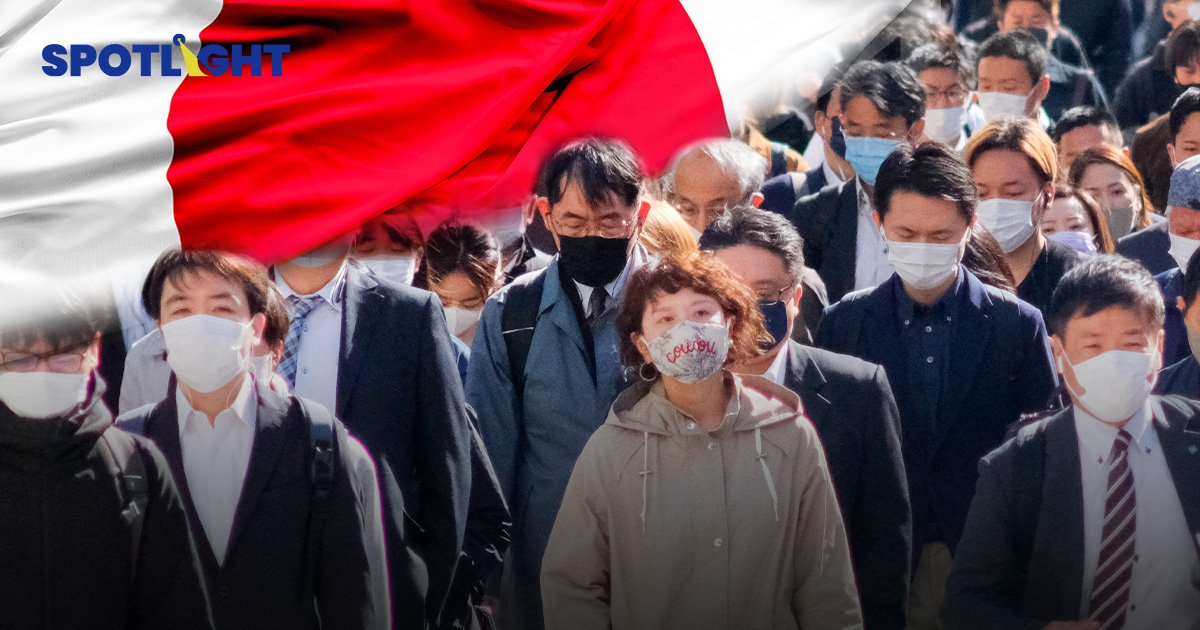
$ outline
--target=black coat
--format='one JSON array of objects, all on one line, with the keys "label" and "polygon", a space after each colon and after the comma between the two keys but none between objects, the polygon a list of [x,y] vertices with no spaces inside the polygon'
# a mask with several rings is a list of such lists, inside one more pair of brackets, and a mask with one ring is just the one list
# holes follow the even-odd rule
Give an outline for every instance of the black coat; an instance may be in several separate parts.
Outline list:
[{"label": "black coat", "polygon": [[835,186],[827,187],[815,194],[800,198],[793,207],[782,213],[797,229],[804,241],[804,253],[806,264],[817,271],[826,286],[829,302],[835,302],[854,289],[856,262],[858,205],[856,180],[852,179]]},{"label": "black coat", "polygon": [[1168,113],[1177,97],[1183,92],[1183,88],[1175,83],[1173,69],[1168,69],[1165,54],[1165,42],[1160,41],[1155,48],[1153,55],[1137,62],[1133,65],[1116,90],[1113,102],[1113,113],[1123,130],[1133,131],[1161,115]]},{"label": "black coat", "polygon": [[909,382],[896,298],[898,275],[874,289],[855,292],[828,309],[816,337],[817,346],[882,365],[887,374],[900,412],[903,445],[913,517],[913,545],[916,552],[927,542],[929,507],[938,518],[942,537],[953,552],[960,536],[975,487],[978,460],[1003,442],[1008,428],[1024,414],[1046,410],[1058,385],[1043,319],[1036,309],[1006,292],[984,285],[961,266],[959,272],[966,275],[956,306],[956,321],[950,334],[947,378],[939,393],[937,427],[925,429],[915,420],[918,392],[905,384]]},{"label": "black coat", "polygon": [[805,413],[815,427],[822,442],[845,525],[867,630],[904,629],[910,562],[912,523],[901,445],[899,413],[886,375],[882,367],[848,356],[804,346],[792,341],[785,351],[789,353],[783,385],[800,395]]},{"label": "black coat", "polygon": [[378,493],[373,465],[363,450],[351,448],[345,428],[334,420],[337,456],[332,488],[325,502],[322,535],[311,550],[308,532],[315,494],[311,484],[312,449],[309,424],[294,396],[282,396],[264,387],[256,388],[257,420],[250,460],[235,514],[224,562],[219,563],[205,535],[192,502],[183,462],[174,382],[166,398],[155,405],[142,407],[118,418],[118,426],[140,421],[143,433],[161,449],[176,479],[192,522],[196,523],[196,542],[211,594],[213,614],[217,630],[279,628],[375,629],[385,627],[388,619],[382,527],[375,500]]},{"label": "black coat", "polygon": [[381,279],[352,263],[347,267],[346,294],[343,307],[343,331],[336,397],[336,415],[367,448],[377,463],[383,500],[395,627],[416,628],[423,623],[419,613],[424,606],[425,620],[437,620],[462,549],[472,474],[464,396],[441,303],[434,294]]},{"label": "black coat", "polygon": [[[981,461],[978,487],[946,587],[944,618],[947,629],[968,628],[975,630],[1040,630],[1050,621],[1080,619],[1084,558],[1084,522],[1080,456],[1071,407],[1029,426]],[[1200,457],[1194,456],[1200,446],[1197,433],[1200,429],[1200,403],[1176,397],[1153,398],[1153,422],[1192,537],[1200,535]],[[1043,469],[1032,475],[1023,462],[1041,461]],[[1197,553],[1194,545],[1180,553]]]},{"label": "black coat", "polygon": [[135,574],[132,565],[132,534],[119,515],[127,507],[98,443],[100,434],[111,427],[111,416],[101,400],[103,387],[98,387],[87,404],[66,418],[35,420],[18,417],[0,402],[0,626],[7,628],[111,629],[130,628],[211,629],[210,614],[199,563],[180,495],[162,453],[147,440],[133,437],[147,474],[148,496]]},{"label": "black coat", "polygon": [[1158,274],[1178,267],[1176,261],[1169,255],[1170,240],[1168,234],[1168,222],[1162,221],[1124,237],[1117,243],[1116,253],[1138,262],[1147,268],[1151,274]]}]

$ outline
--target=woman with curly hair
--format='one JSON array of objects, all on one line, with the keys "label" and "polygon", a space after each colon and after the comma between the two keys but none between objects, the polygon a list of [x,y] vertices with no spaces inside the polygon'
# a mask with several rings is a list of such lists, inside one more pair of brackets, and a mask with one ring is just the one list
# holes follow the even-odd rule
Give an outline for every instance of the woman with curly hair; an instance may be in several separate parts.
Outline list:
[{"label": "woman with curly hair", "polygon": [[656,629],[661,628],[847,628],[861,625],[860,609],[843,524],[818,438],[794,393],[761,377],[735,375],[724,368],[753,357],[767,336],[755,294],[738,282],[725,265],[708,254],[698,253],[648,266],[632,275],[618,319],[622,360],[638,372],[641,382],[625,391],[614,404],[605,424],[593,435],[576,464],[542,562],[542,590],[546,628]]}]

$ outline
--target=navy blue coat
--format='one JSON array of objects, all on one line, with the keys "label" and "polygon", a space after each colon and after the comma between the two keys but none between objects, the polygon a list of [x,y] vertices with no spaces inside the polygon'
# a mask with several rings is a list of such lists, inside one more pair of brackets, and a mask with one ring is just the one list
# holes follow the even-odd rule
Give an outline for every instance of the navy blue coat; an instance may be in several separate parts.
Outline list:
[{"label": "navy blue coat", "polygon": [[[786,173],[769,179],[764,182],[761,188],[764,199],[759,208],[785,214],[790,211],[798,198],[818,192],[828,185],[824,167],[818,166],[804,174],[796,173]],[[804,180],[797,185],[797,179]]]},{"label": "navy blue coat", "polygon": [[[462,548],[470,490],[471,468],[468,426],[462,385],[456,368],[455,355],[440,302],[434,294],[381,279],[351,263],[347,270],[346,296],[343,308],[341,359],[338,372],[336,414],[374,457],[380,477],[395,627],[420,627],[423,594],[426,619],[435,619],[446,596]],[[425,571],[428,575],[428,593],[422,593]],[[416,549],[419,561],[409,552]]]},{"label": "navy blue coat", "polygon": [[953,551],[959,539],[974,492],[979,459],[1002,443],[1009,428],[1022,414],[1044,410],[1059,385],[1042,316],[1036,309],[1009,293],[984,285],[961,266],[959,272],[967,274],[956,309],[958,319],[950,339],[951,356],[947,371],[950,377],[940,394],[938,432],[929,433],[908,418],[913,417],[917,393],[905,385],[908,381],[895,293],[900,282],[897,274],[877,288],[855,292],[828,308],[817,334],[816,345],[836,352],[853,355],[883,367],[891,384],[900,412],[903,448],[913,513],[913,551],[918,552],[926,541],[929,505],[938,516],[945,541]]},{"label": "navy blue coat", "polygon": [[1170,242],[1168,234],[1168,221],[1162,221],[1121,238],[1116,245],[1116,253],[1141,263],[1153,274],[1157,274],[1179,267],[1169,253]]},{"label": "navy blue coat", "polygon": [[1163,366],[1170,366],[1190,356],[1191,352],[1187,339],[1186,329],[1182,314],[1177,307],[1177,298],[1181,296],[1183,291],[1183,273],[1180,269],[1175,268],[1153,276],[1163,295],[1165,309],[1163,361]]},{"label": "navy blue coat", "polygon": [[1195,357],[1189,354],[1186,358],[1160,371],[1158,380],[1154,390],[1154,394],[1165,395],[1176,395],[1200,401],[1200,364]]}]

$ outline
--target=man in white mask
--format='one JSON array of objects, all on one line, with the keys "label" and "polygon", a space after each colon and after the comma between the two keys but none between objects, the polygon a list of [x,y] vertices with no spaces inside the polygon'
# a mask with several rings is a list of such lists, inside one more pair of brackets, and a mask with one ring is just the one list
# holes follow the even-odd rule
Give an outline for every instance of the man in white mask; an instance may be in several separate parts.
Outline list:
[{"label": "man in white mask", "polygon": [[1008,293],[986,286],[960,264],[975,216],[976,190],[969,170],[954,150],[932,142],[917,147],[899,146],[881,166],[875,192],[877,225],[896,273],[876,289],[852,293],[828,309],[816,336],[816,346],[882,365],[897,399],[913,517],[913,552],[917,560],[907,610],[907,628],[936,628],[942,590],[974,490],[977,460],[1001,442],[1007,427],[1025,413],[1042,410],[1057,386],[1043,320],[1036,310]]},{"label": "man in white mask", "polygon": [[974,68],[961,51],[943,47],[937,44],[928,44],[917,49],[907,58],[907,63],[917,75],[926,90],[927,98],[924,133],[928,139],[961,151],[969,138],[968,120],[974,79]]},{"label": "man in white mask", "polygon": [[[390,628],[383,526],[374,465],[365,449],[319,404],[276,391],[253,377],[249,357],[264,332],[270,287],[266,269],[254,262],[221,252],[168,250],[155,263],[146,282],[145,300],[160,329],[175,384],[162,401],[121,416],[117,426],[151,439],[162,450],[180,488],[185,508],[193,517],[202,566],[214,597],[212,607],[217,627],[256,626]],[[317,477],[319,448],[313,442],[324,434],[333,453],[324,461],[326,485]],[[336,556],[321,552],[338,548]]]},{"label": "man in white mask", "polygon": [[1161,366],[1164,305],[1150,274],[1138,264],[1118,256],[1099,255],[1077,266],[1061,281],[1048,313],[1054,333],[1053,349],[1071,406],[1028,422],[1008,442],[982,460],[979,484],[947,588],[945,619],[948,627],[1077,629],[1092,628],[1152,629],[1194,628],[1200,618],[1200,462],[1196,433],[1200,426],[1200,403],[1179,398],[1150,396]]},{"label": "man in white mask", "polygon": [[979,102],[989,123],[1002,115],[1032,118],[1045,129],[1068,109],[1082,105],[1093,105],[1106,108],[1107,104],[1103,89],[1092,71],[1063,62],[1052,56],[1046,48],[1045,43],[1026,30],[1011,30],[996,33],[986,39],[978,48]]},{"label": "man in white mask", "polygon": [[[94,305],[64,293],[39,306],[23,303],[22,324],[0,330],[0,515],[0,607],[5,627],[211,628],[204,582],[180,494],[161,452],[150,442],[112,428],[112,416],[101,399],[106,386],[98,375],[101,332]],[[135,478],[142,490],[136,491],[122,481]]]}]

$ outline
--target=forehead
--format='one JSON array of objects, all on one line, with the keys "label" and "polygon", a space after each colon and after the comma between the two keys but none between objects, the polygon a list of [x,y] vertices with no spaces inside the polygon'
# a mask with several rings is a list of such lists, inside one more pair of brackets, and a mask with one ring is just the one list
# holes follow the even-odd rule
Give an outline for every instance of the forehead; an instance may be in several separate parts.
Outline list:
[{"label": "forehead", "polygon": [[1061,143],[1066,144],[1089,147],[1101,145],[1105,142],[1106,138],[1103,128],[1097,125],[1085,125],[1071,130],[1063,134],[1061,138]]},{"label": "forehead", "polygon": [[473,298],[478,296],[480,292],[478,288],[470,282],[470,278],[461,271],[455,271],[447,275],[439,281],[429,278],[430,286],[437,294],[456,300]]},{"label": "forehead", "polygon": [[172,299],[203,299],[228,296],[240,303],[246,302],[247,297],[242,287],[231,280],[206,270],[185,271],[167,279],[164,283],[162,297],[163,304]]},{"label": "forehead", "polygon": [[694,195],[719,194],[732,193],[735,197],[741,190],[736,174],[726,172],[715,160],[700,150],[695,150],[682,157],[676,167],[674,186],[676,194],[689,199]]},{"label": "forehead", "polygon": [[660,290],[652,294],[647,305],[647,312],[658,310],[667,310],[689,308],[699,303],[706,303],[717,304],[716,298],[710,295],[699,292],[691,288],[684,288],[674,293],[667,293]]},{"label": "forehead", "polygon": [[944,199],[926,196],[907,191],[899,191],[892,194],[888,212],[882,218],[882,222],[890,228],[903,228],[920,232],[934,232],[948,228],[964,232],[968,225],[967,221],[960,213],[956,203]]},{"label": "forehead", "polygon": [[756,281],[762,279],[781,278],[790,274],[782,257],[766,249],[753,245],[744,244],[721,249],[715,252],[715,256],[727,265],[733,273],[739,276],[748,284],[752,284]]},{"label": "forehead", "polygon": [[1127,177],[1124,171],[1115,165],[1107,163],[1096,163],[1088,166],[1084,171],[1080,179],[1085,186],[1101,186],[1116,183],[1124,183],[1128,181]]},{"label": "forehead", "polygon": [[1179,137],[1187,137],[1192,140],[1200,136],[1200,112],[1196,112],[1188,115],[1181,126],[1179,133]]},{"label": "forehead", "polygon": [[903,120],[900,116],[886,117],[866,96],[858,95],[848,101],[841,117],[848,123],[855,123],[863,125],[892,124],[903,124]]},{"label": "forehead", "polygon": [[1063,197],[1055,200],[1047,209],[1043,218],[1052,220],[1076,218],[1086,218],[1086,213],[1079,201],[1074,197]]},{"label": "forehead", "polygon": [[605,216],[617,214],[626,215],[632,214],[637,207],[636,203],[630,206],[625,206],[615,192],[610,192],[603,203],[592,205],[585,197],[582,187],[578,181],[572,179],[567,182],[562,198],[551,209],[557,213],[567,213],[584,216]]},{"label": "forehead", "polygon": [[919,73],[918,77],[921,82],[929,86],[940,88],[954,87],[961,83],[961,79],[955,71],[948,68],[940,67],[929,67]]},{"label": "forehead", "polygon": [[1080,310],[1070,316],[1065,325],[1066,337],[1106,337],[1127,335],[1132,333],[1152,335],[1157,333],[1159,328],[1148,313],[1141,310],[1123,306],[1110,306],[1087,316]]},{"label": "forehead", "polygon": [[1024,62],[1016,59],[1000,56],[980,58],[978,66],[978,74],[981,81],[997,82],[1010,81],[1017,81],[1032,86],[1033,80]]},{"label": "forehead", "polygon": [[976,158],[972,167],[972,175],[978,183],[983,184],[995,185],[1010,182],[1037,182],[1037,178],[1027,157],[1022,153],[1006,149],[989,150]]},{"label": "forehead", "polygon": [[1005,11],[1005,16],[1016,17],[1014,16],[1028,17],[1039,16],[1050,17],[1050,13],[1039,3],[1031,0],[1014,0],[1009,3]]}]

